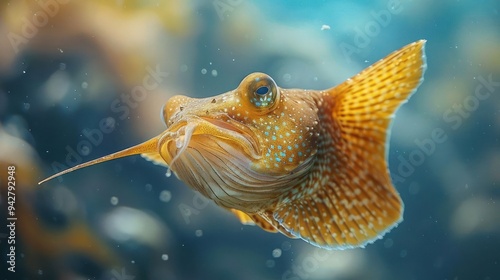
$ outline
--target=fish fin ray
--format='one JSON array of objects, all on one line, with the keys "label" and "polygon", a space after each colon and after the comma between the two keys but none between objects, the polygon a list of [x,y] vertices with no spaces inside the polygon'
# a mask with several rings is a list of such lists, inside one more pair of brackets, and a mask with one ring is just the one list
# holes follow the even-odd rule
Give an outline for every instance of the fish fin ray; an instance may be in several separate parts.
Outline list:
[{"label": "fish fin ray", "polygon": [[256,225],[265,230],[266,231],[274,233],[279,232],[290,238],[298,238],[291,234],[284,228],[272,217],[272,213],[262,213],[248,214],[242,211],[234,209],[229,209],[232,213],[236,215],[242,224],[247,225]]},{"label": "fish fin ray", "polygon": [[243,212],[239,210],[233,209],[229,209],[240,221],[242,224],[247,225],[254,225],[256,224],[252,218],[250,216]]},{"label": "fish fin ray", "polygon": [[291,196],[281,201],[273,211],[273,217],[280,225],[292,234],[314,245],[329,249],[339,249],[361,247],[380,238],[402,220],[403,204],[390,179],[387,163],[387,139],[392,117],[401,104],[405,102],[422,81],[422,77],[425,69],[424,40],[406,46],[381,60],[347,81],[332,89],[322,92],[322,100],[319,109],[320,122],[328,124],[322,127],[322,140],[318,149],[317,160],[311,171],[312,177],[316,177],[315,184],[303,189],[301,196]]}]

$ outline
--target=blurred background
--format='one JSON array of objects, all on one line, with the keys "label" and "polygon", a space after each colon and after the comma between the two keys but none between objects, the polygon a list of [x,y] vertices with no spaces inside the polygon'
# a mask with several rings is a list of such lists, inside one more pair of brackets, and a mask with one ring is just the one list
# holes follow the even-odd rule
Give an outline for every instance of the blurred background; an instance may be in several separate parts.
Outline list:
[{"label": "blurred background", "polygon": [[[65,0],[17,0],[0,2],[0,164],[2,224],[8,217],[7,190],[8,166],[15,165],[16,264],[14,274],[1,265],[1,279],[127,280],[172,279],[350,279],[474,279],[489,280],[500,279],[500,2],[493,0],[476,1],[384,0],[370,1],[124,0],[79,1]],[[63,176],[38,187],[38,181],[63,169],[131,146],[159,134],[165,129],[160,114],[163,104],[174,94],[202,97],[212,96],[235,88],[246,74],[257,71],[270,74],[281,87],[324,89],[338,84],[396,49],[419,39],[427,39],[426,51],[428,66],[424,82],[413,97],[397,113],[390,138],[389,165],[394,183],[405,203],[404,221],[382,239],[362,249],[339,251],[323,251],[303,242],[241,224],[234,216],[198,195],[174,177],[165,178],[165,168],[154,165],[137,156],[109,162]],[[4,265],[9,259],[9,229],[3,226],[0,230],[1,261]]]}]

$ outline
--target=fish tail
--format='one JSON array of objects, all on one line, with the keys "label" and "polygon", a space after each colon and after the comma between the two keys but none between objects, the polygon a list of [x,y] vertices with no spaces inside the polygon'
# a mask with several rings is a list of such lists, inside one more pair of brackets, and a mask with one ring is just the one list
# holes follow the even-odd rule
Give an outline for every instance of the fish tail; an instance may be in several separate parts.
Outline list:
[{"label": "fish tail", "polygon": [[363,246],[379,238],[402,220],[403,204],[390,179],[387,161],[387,143],[391,121],[396,110],[404,103],[420,84],[426,67],[424,51],[425,40],[421,40],[406,46],[374,64],[355,76],[334,88],[320,92],[318,96],[319,114],[323,129],[321,145],[318,149],[316,172],[312,177],[318,177],[314,191],[304,197],[281,206],[274,214],[274,218],[293,234],[315,245],[330,249],[338,249]]},{"label": "fish tail", "polygon": [[384,132],[388,128],[382,120],[390,120],[398,108],[415,92],[417,88],[423,81],[423,74],[426,68],[426,59],[424,49],[426,40],[421,40],[410,44],[392,53],[341,84],[329,90],[328,94],[334,98],[332,117],[345,127],[362,129],[366,128],[367,124],[381,128]]}]

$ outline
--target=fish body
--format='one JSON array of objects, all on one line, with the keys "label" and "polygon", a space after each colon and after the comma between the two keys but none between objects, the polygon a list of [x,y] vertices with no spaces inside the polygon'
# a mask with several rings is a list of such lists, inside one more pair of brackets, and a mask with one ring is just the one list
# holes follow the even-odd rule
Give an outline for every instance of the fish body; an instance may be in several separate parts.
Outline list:
[{"label": "fish body", "polygon": [[108,160],[139,153],[147,159],[168,167],[167,173],[173,172],[178,178],[222,207],[231,211],[245,224],[255,224],[268,231],[281,233],[292,238],[300,238],[314,245],[329,249],[361,247],[379,238],[402,220],[403,204],[390,179],[387,160],[389,126],[396,110],[404,103],[420,84],[426,67],[424,51],[425,40],[421,40],[408,45],[386,57],[338,86],[325,90],[283,89],[278,86],[270,76],[262,73],[253,73],[244,78],[236,89],[213,97],[199,99],[180,96],[171,97],[164,106],[163,115],[167,128],[162,134],[136,146],[75,167],[52,176],[44,181],[71,171]]}]

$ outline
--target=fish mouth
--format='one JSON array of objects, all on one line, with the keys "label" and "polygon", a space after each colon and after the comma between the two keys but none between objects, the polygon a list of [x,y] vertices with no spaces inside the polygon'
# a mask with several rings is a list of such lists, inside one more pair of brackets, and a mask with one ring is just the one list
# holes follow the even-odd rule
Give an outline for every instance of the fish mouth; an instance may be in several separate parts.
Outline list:
[{"label": "fish mouth", "polygon": [[247,126],[227,117],[226,121],[222,119],[206,118],[202,118],[203,120],[220,129],[220,133],[219,137],[226,136],[225,139],[235,142],[239,143],[249,155],[256,159],[260,157],[260,150],[257,138],[255,133]]},{"label": "fish mouth", "polygon": [[[231,118],[225,115],[221,115],[214,117],[188,116],[172,125],[168,129],[160,139],[158,144],[163,158],[169,167],[175,172],[174,163],[189,148],[196,149],[201,145],[213,148],[214,153],[218,153],[223,157],[231,157],[231,150],[237,150],[244,153],[249,161],[258,160],[261,156],[258,139],[256,135],[250,128]],[[223,155],[221,153],[228,153]]]},{"label": "fish mouth", "polygon": [[167,174],[173,173],[183,182],[223,207],[243,210],[249,213],[254,213],[269,205],[285,191],[294,186],[291,182],[300,182],[307,176],[307,172],[312,164],[312,157],[302,164],[303,166],[299,171],[288,174],[273,174],[266,170],[261,170],[254,168],[256,162],[262,159],[259,138],[250,126],[245,125],[227,116],[204,117],[198,116],[189,116],[171,125],[158,142],[160,153],[168,166]]}]

